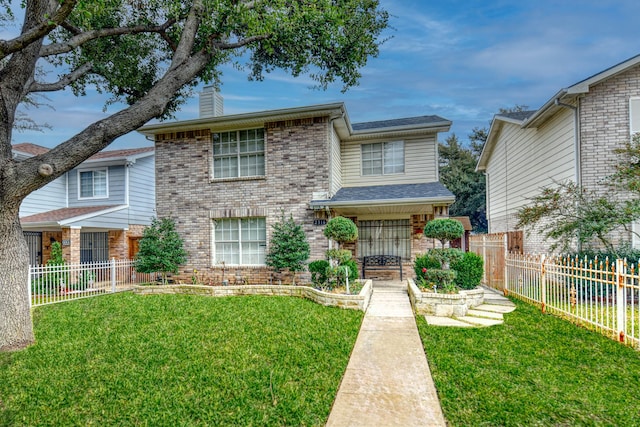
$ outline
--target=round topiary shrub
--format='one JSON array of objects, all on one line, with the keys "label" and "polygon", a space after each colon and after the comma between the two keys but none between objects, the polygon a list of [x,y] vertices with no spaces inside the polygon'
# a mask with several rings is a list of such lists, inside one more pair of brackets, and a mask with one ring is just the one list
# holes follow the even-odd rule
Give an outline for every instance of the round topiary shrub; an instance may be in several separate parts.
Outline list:
[{"label": "round topiary shrub", "polygon": [[447,218],[438,218],[428,222],[425,226],[423,232],[425,237],[434,238],[440,241],[443,248],[447,242],[461,237],[465,232],[463,225],[458,221]]},{"label": "round topiary shrub", "polygon": [[458,261],[452,262],[451,269],[457,272],[454,282],[460,289],[473,289],[480,285],[483,274],[483,261],[482,257],[472,252],[465,252],[462,258]]},{"label": "round topiary shrub", "polygon": [[325,236],[330,239],[334,240],[341,244],[348,242],[352,242],[356,240],[358,236],[358,229],[354,222],[345,217],[339,216],[329,220],[323,231]]}]

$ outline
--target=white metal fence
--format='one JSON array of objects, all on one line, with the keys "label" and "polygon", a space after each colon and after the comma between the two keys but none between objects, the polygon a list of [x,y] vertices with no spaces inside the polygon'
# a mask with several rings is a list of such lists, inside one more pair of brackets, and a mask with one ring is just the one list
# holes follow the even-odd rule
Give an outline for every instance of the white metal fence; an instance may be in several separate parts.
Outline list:
[{"label": "white metal fence", "polygon": [[610,264],[608,260],[590,260],[571,257],[548,257],[544,255],[527,255],[509,253],[506,257],[505,267],[504,288],[505,293],[523,300],[540,305],[543,312],[549,312],[583,326],[597,330],[605,335],[640,349],[640,310],[639,306],[640,288],[640,273],[637,265],[628,264],[626,260],[619,260]]},{"label": "white metal fence", "polygon": [[48,304],[129,290],[136,284],[149,282],[155,279],[155,275],[136,272],[132,260],[112,260],[103,262],[75,264],[29,266],[28,286],[30,299],[32,307]]}]

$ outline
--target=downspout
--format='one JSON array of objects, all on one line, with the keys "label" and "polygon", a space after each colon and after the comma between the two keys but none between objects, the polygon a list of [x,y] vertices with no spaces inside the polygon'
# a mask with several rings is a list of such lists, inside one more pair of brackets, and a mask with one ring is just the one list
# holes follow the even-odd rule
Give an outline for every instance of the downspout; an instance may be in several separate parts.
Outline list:
[{"label": "downspout", "polygon": [[[555,98],[555,105],[573,110],[574,114],[574,141],[575,163],[575,177],[576,183],[579,189],[582,190],[582,180],[581,157],[581,144],[579,120],[579,108],[576,106],[560,102],[560,98]],[[582,250],[582,247],[580,239],[578,239],[577,246],[578,253]],[[579,99],[577,101],[579,104]]]}]

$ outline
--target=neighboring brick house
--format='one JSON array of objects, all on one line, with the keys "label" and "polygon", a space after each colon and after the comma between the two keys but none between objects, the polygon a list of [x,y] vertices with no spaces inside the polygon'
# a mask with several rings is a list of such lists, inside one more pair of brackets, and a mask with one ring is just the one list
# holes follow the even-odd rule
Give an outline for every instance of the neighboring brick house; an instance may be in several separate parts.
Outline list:
[{"label": "neighboring brick house", "polygon": [[[619,147],[640,129],[640,54],[558,92],[538,110],[501,114],[494,116],[487,140],[476,169],[485,172],[487,184],[487,216],[490,233],[514,230],[517,223],[516,212],[544,187],[568,180],[572,180],[585,188],[607,190],[599,184],[601,179],[613,173],[617,158],[613,150]],[[544,242],[542,236],[534,232],[525,237],[524,252],[547,251],[551,242]],[[634,233],[620,232],[615,238],[619,241],[631,242],[634,247],[638,247],[640,243]]]},{"label": "neighboring brick house", "polygon": [[174,217],[188,253],[188,262],[178,279],[189,281],[194,270],[206,281],[221,283],[223,278],[232,283],[241,277],[252,283],[267,283],[279,280],[265,265],[265,257],[273,224],[281,218],[281,214],[290,215],[303,227],[311,247],[311,260],[324,258],[329,243],[322,233],[328,218],[338,215],[352,217],[359,229],[359,241],[350,246],[357,258],[370,254],[400,255],[408,266],[417,253],[425,251],[432,243],[418,237],[427,221],[437,216],[448,216],[448,207],[455,198],[438,180],[438,163],[437,134],[449,130],[451,122],[434,115],[368,123],[351,124],[343,103],[329,104],[213,117],[145,126],[139,131],[156,141],[157,212],[159,217]]},{"label": "neighboring brick house", "polygon": [[[111,258],[130,259],[137,251],[137,245],[145,226],[149,225],[155,213],[155,164],[153,147],[104,151],[93,156],[75,168],[25,198],[20,209],[20,220],[29,247],[31,264],[44,264],[50,258],[51,244],[56,241],[61,242],[65,259],[70,263],[105,261]],[[14,157],[19,160],[45,153],[49,149],[30,143],[12,145]]]}]

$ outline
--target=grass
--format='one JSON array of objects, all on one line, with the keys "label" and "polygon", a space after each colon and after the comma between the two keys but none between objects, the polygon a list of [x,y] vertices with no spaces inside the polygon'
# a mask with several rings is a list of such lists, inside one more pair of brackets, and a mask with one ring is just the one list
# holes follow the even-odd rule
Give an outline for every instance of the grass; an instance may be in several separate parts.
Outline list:
[{"label": "grass", "polygon": [[0,353],[0,425],[76,425],[189,426],[210,425],[275,426],[292,425],[299,426],[324,425],[349,358],[363,316],[361,312],[324,307],[306,300],[287,297],[258,297],[211,298],[181,295],[141,296],[124,293],[37,308],[33,313],[37,343],[21,352]]},{"label": "grass", "polygon": [[517,310],[506,315],[504,325],[474,329],[433,327],[427,325],[423,317],[418,317],[418,325],[445,416],[452,426],[637,426],[640,419],[640,353],[598,334],[578,327],[564,320],[540,313],[539,309],[516,300]]}]

